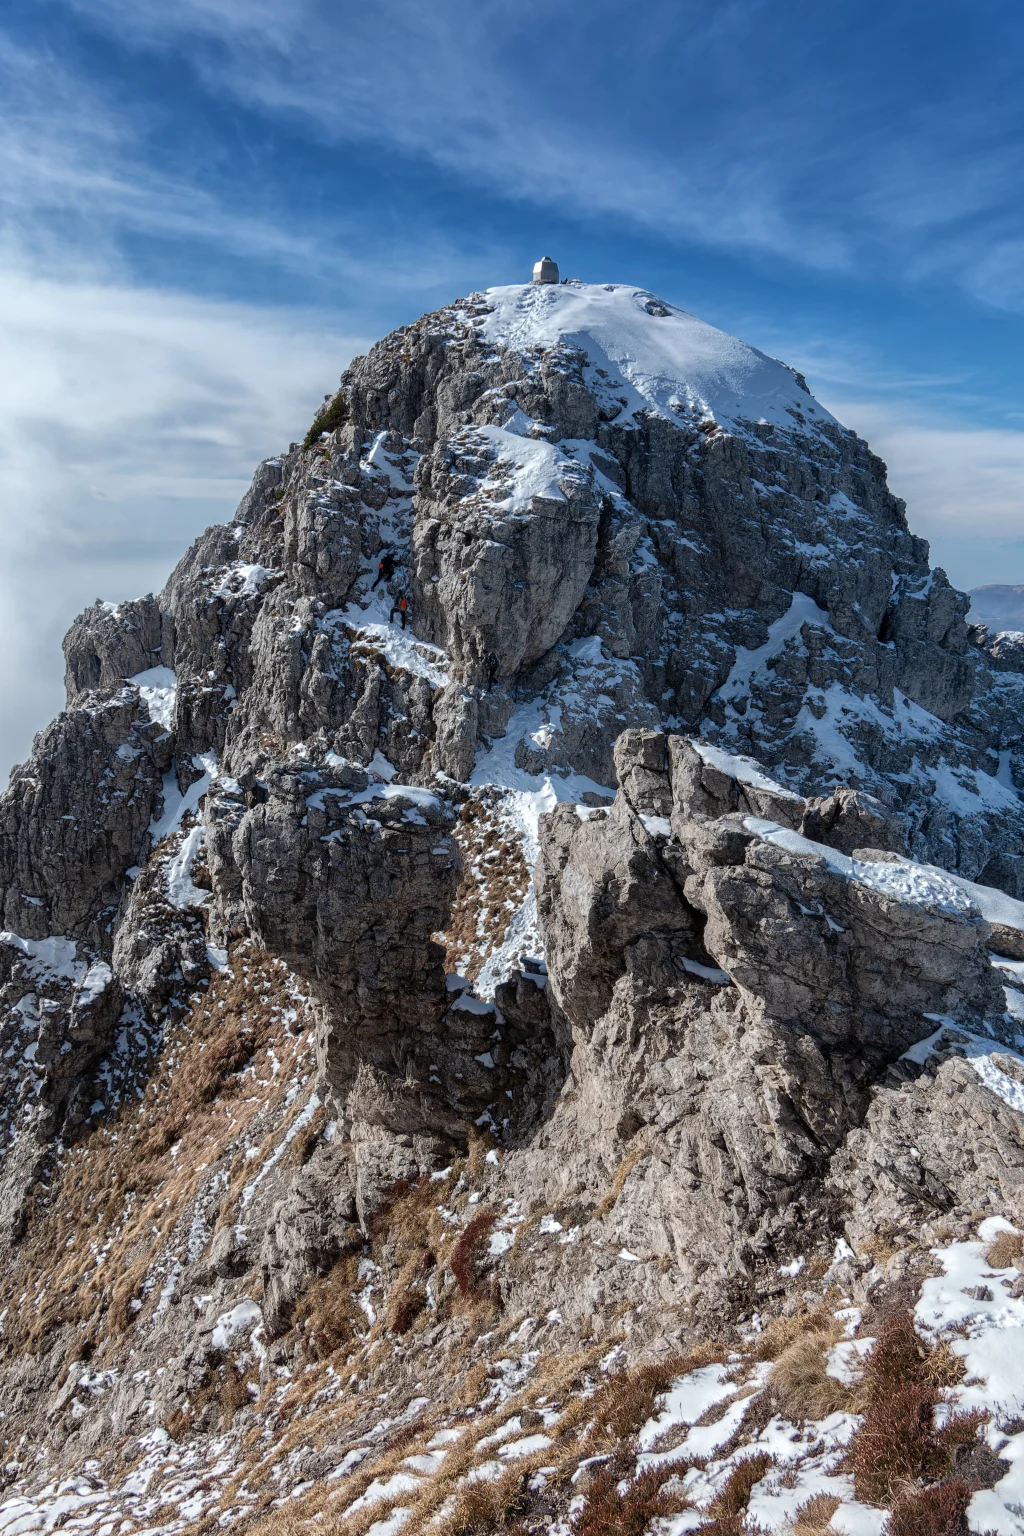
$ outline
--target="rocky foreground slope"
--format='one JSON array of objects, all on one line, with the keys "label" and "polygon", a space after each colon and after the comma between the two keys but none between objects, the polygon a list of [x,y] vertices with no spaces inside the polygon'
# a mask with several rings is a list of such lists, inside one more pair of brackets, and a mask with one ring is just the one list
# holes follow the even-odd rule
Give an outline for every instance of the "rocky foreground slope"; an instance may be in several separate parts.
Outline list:
[{"label": "rocky foreground slope", "polygon": [[572,283],[488,290],[392,334],[348,370],[300,445],[261,465],[232,523],[206,532],[156,597],[87,609],[66,637],[68,703],[0,799],[0,1116],[0,1421],[6,1464],[0,1531],[521,1532],[882,1532],[1024,1531],[1024,837],[1021,668],[1014,637],[967,629],[967,600],[930,568],[876,457],[812,399],[801,376],[639,289]]}]

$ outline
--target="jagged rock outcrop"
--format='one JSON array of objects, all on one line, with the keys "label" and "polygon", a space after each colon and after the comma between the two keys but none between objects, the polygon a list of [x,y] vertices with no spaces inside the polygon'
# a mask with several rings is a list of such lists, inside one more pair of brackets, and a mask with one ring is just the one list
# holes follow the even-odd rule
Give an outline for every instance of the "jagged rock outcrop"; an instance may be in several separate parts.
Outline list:
[{"label": "jagged rock outcrop", "polygon": [[151,594],[138,600],[114,604],[98,601],[76,618],[64,641],[68,703],[74,703],[83,695],[97,689],[120,690],[125,680],[160,665],[173,665],[174,637],[171,619]]},{"label": "jagged rock outcrop", "polygon": [[[361,1234],[356,1222],[356,1198],[350,1181],[347,1156],[337,1154],[332,1145],[319,1144],[310,1161],[299,1171],[286,1195],[274,1205],[260,1252],[263,1282],[262,1315],[269,1337],[274,1338],[287,1331],[296,1303],[315,1278],[328,1273],[343,1252],[361,1247]],[[231,1264],[229,1246],[225,1244],[223,1262]]]},{"label": "jagged rock outcrop", "polygon": [[153,723],[136,689],[122,687],[110,696],[91,695],[79,707],[65,711],[36,740],[32,758],[12,772],[10,784],[0,800],[0,914],[4,927],[26,938],[41,939],[54,935],[83,939],[109,954],[116,915],[125,891],[127,871],[145,857],[150,825],[162,794],[162,773],[170,763],[171,737],[161,725]]},{"label": "jagged rock outcrop", "polygon": [[[67,1468],[157,1433],[193,1446],[236,1422],[271,1461],[286,1443],[289,1481],[357,1467],[370,1444],[300,1445],[310,1418],[339,1392],[372,1403],[386,1363],[419,1405],[487,1339],[603,1361],[610,1328],[628,1355],[672,1355],[714,1332],[728,1355],[754,1317],[831,1302],[831,1283],[867,1302],[871,1286],[843,1244],[984,1208],[1024,1222],[1020,959],[1024,957],[1024,667],[1015,640],[966,627],[966,600],[929,563],[876,457],[820,407],[794,372],[634,287],[569,284],[489,290],[400,329],[350,366],[300,446],[262,463],[232,523],[202,535],[156,597],[87,609],[66,637],[68,705],[0,797],[0,1243],[0,1425]],[[515,1378],[511,1353],[487,1368]]]},{"label": "jagged rock outcrop", "polygon": [[123,1006],[123,989],[107,964],[65,939],[30,940],[5,932],[0,935],[0,1163],[0,1240],[5,1246],[20,1237],[25,1225],[24,1197],[43,1168],[52,1160],[59,1138],[75,1136],[87,1118],[109,1108],[99,1093],[92,1072],[113,1043]]},{"label": "jagged rock outcrop", "polygon": [[875,1096],[862,1126],[854,1130],[833,1164],[829,1184],[843,1198],[850,1237],[857,1242],[873,1230],[896,1227],[926,1211],[945,1213],[958,1206],[978,1207],[994,1198],[1015,1221],[1024,1218],[1024,1099],[1024,1065],[1019,1054],[995,1050],[985,1058],[985,1074],[980,1077],[968,1058],[978,1053],[978,1042],[952,1026],[945,1026],[921,1066],[900,1063],[901,1071]]},{"label": "jagged rock outcrop", "polygon": [[[630,1200],[632,1244],[670,1256],[692,1286],[703,1273],[714,1297],[765,1254],[782,1247],[820,1199],[830,1161],[868,1112],[870,1091],[901,1054],[933,1032],[935,1017],[959,1019],[1012,1040],[1000,984],[987,959],[988,925],[953,884],[918,882],[911,863],[864,862],[847,871],[830,860],[831,848],[813,845],[745,808],[713,814],[739,796],[771,793],[736,779],[727,795],[719,768],[704,785],[699,755],[687,743],[633,731],[615,748],[622,787],[610,812],[561,805],[543,821],[537,884],[552,1000],[572,1028],[571,1091],[563,1094],[539,1140],[556,1170],[544,1182],[564,1192],[610,1175],[623,1158],[640,1149],[650,1161]],[[813,810],[818,828],[848,838],[842,797],[835,817]]]}]

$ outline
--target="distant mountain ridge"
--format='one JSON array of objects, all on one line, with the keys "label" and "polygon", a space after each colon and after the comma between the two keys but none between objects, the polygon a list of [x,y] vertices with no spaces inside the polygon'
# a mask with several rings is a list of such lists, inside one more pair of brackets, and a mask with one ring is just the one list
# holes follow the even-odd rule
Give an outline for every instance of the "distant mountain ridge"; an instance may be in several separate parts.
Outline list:
[{"label": "distant mountain ridge", "polygon": [[1024,631],[1024,585],[987,584],[970,590],[968,594],[971,600],[968,618],[971,623],[983,624],[993,631]]}]

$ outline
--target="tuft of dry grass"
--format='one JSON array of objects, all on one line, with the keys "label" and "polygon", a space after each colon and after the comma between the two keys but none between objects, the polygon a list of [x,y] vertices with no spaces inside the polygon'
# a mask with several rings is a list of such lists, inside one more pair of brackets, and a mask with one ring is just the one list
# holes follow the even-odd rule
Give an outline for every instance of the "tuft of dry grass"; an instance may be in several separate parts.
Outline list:
[{"label": "tuft of dry grass", "polygon": [[461,1295],[468,1300],[493,1300],[491,1290],[482,1280],[477,1271],[479,1263],[483,1256],[483,1248],[497,1220],[498,1212],[494,1208],[485,1207],[474,1216],[460,1234],[449,1256],[449,1265]]},{"label": "tuft of dry grass", "polygon": [[482,1480],[464,1483],[455,1494],[454,1506],[434,1527],[439,1536],[488,1536],[500,1532],[517,1533],[524,1530],[522,1519],[529,1507],[524,1470],[519,1467],[511,1467],[499,1477],[491,1481]]},{"label": "tuft of dry grass", "polygon": [[665,1485],[673,1479],[679,1468],[671,1465],[649,1468],[630,1479],[626,1459],[618,1457],[599,1467],[592,1476],[586,1494],[586,1504],[572,1519],[570,1529],[574,1536],[644,1536],[652,1520],[680,1513],[690,1505],[681,1488],[668,1489]]},{"label": "tuft of dry grass", "polygon": [[936,1485],[907,1493],[894,1504],[886,1528],[886,1536],[967,1536],[966,1510],[972,1494],[966,1483],[958,1479],[950,1479]]},{"label": "tuft of dry grass", "polygon": [[789,1527],[791,1536],[822,1536],[830,1529],[832,1517],[841,1504],[841,1498],[827,1493],[818,1493],[805,1500],[795,1511]]},{"label": "tuft of dry grass", "polygon": [[715,1520],[727,1519],[745,1514],[753,1488],[775,1464],[775,1457],[767,1452],[758,1452],[739,1461],[710,1507],[709,1512]]},{"label": "tuft of dry grass", "polygon": [[1024,1267],[1024,1234],[1017,1232],[1001,1231],[987,1251],[986,1259],[991,1268],[998,1270]]},{"label": "tuft of dry grass", "polygon": [[805,1334],[815,1332],[823,1333],[836,1327],[835,1318],[827,1309],[820,1307],[811,1311],[803,1310],[793,1315],[775,1318],[752,1343],[748,1356],[752,1361],[763,1362],[777,1360],[794,1341]]},{"label": "tuft of dry grass", "polygon": [[418,1249],[406,1262],[393,1285],[385,1314],[385,1326],[392,1332],[399,1335],[407,1333],[427,1305],[427,1294],[424,1282],[436,1262],[433,1253],[426,1249]]},{"label": "tuft of dry grass", "polygon": [[932,1418],[938,1394],[934,1388],[919,1380],[908,1382],[874,1398],[867,1407],[863,1424],[851,1441],[844,1465],[853,1475],[856,1497],[860,1502],[886,1506],[900,1487],[920,1477],[930,1459]]},{"label": "tuft of dry grass", "polygon": [[954,1354],[948,1341],[943,1339],[928,1354],[923,1364],[925,1379],[939,1388],[951,1388],[961,1383],[966,1378],[966,1366],[962,1357]]},{"label": "tuft of dry grass", "polygon": [[783,1414],[794,1422],[823,1418],[834,1412],[849,1409],[852,1395],[847,1387],[827,1373],[827,1355],[841,1336],[841,1329],[834,1324],[830,1329],[805,1331],[792,1340],[778,1357],[768,1381]]},{"label": "tuft of dry grass", "polygon": [[916,1332],[910,1313],[895,1314],[885,1322],[874,1347],[867,1357],[857,1397],[865,1420],[849,1444],[844,1464],[853,1475],[856,1497],[862,1502],[885,1506],[914,1482],[947,1478],[959,1454],[976,1443],[988,1416],[978,1411],[952,1414],[942,1430],[933,1429],[934,1408],[942,1398],[937,1380],[949,1366],[944,1357],[936,1368]]},{"label": "tuft of dry grass", "polygon": [[358,1283],[359,1253],[349,1253],[341,1257],[327,1274],[313,1281],[297,1301],[292,1324],[302,1337],[305,1348],[314,1360],[324,1361],[365,1329],[365,1318],[354,1299]]},{"label": "tuft of dry grass", "polygon": [[614,1453],[657,1412],[657,1396],[668,1391],[673,1381],[698,1367],[723,1358],[722,1352],[709,1346],[684,1357],[676,1357],[622,1371],[608,1380],[588,1399],[579,1400],[564,1417],[562,1422],[567,1427],[572,1420],[590,1419],[589,1444],[608,1448]]},{"label": "tuft of dry grass", "polygon": [[595,1207],[592,1214],[596,1218],[601,1218],[612,1210],[621,1194],[629,1177],[639,1162],[649,1152],[645,1145],[628,1152],[620,1162],[610,1185],[601,1200]]},{"label": "tuft of dry grass", "polygon": [[191,1414],[185,1409],[180,1408],[172,1411],[167,1417],[165,1427],[173,1440],[179,1441],[187,1437],[192,1421]]}]

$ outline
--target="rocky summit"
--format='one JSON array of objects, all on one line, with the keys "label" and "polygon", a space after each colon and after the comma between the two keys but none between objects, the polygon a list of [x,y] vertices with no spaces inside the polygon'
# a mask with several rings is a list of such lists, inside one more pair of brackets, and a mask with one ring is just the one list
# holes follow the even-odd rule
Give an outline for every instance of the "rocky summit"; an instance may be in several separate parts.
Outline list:
[{"label": "rocky summit", "polygon": [[68,701],[0,799],[0,1433],[4,1437],[0,1531],[476,1536],[485,1533],[929,1536],[1024,1532],[1024,653],[1021,637],[967,624],[968,599],[934,569],[871,449],[816,402],[800,374],[640,288],[547,280],[480,292],[392,333],[346,371],[299,444],[260,464],[232,522],[206,531],[155,596],[86,609],[65,638]]}]

